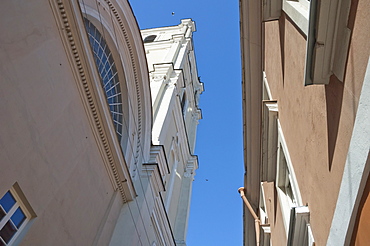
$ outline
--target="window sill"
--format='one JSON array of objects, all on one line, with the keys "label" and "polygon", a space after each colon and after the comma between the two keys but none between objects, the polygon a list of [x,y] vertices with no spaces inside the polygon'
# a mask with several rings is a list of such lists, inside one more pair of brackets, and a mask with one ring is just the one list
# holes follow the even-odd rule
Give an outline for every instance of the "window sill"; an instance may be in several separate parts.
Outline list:
[{"label": "window sill", "polygon": [[292,20],[300,29],[307,37],[308,32],[309,18],[309,5],[304,4],[303,5],[301,1],[295,1],[283,0],[282,10],[283,8],[283,10]]}]

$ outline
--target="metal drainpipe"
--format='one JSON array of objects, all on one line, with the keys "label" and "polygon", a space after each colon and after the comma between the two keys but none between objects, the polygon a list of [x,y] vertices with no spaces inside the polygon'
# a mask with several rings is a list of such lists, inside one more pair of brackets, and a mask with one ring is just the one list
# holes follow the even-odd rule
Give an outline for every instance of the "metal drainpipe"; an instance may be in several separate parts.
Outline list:
[{"label": "metal drainpipe", "polygon": [[244,192],[244,187],[242,187],[238,189],[239,194],[240,192],[241,197],[243,200],[245,204],[248,208],[255,221],[256,241],[256,245],[259,246],[260,244],[260,225],[261,223],[255,212],[247,199]]}]

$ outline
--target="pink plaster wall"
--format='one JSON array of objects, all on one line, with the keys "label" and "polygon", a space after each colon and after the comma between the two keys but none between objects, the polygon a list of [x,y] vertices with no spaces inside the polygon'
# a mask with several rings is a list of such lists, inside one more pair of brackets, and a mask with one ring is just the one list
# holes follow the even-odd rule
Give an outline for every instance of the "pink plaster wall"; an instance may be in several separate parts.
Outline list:
[{"label": "pink plaster wall", "polygon": [[278,21],[265,22],[265,36],[264,65],[272,96],[278,103],[280,121],[300,189],[303,204],[309,206],[311,217],[311,226],[317,245],[325,245],[329,232],[338,194],[352,130],[366,67],[370,52],[369,12],[370,8],[369,3],[365,0],[359,0],[359,7],[353,4],[351,13],[353,21],[353,30],[346,72],[345,81],[341,82],[333,75],[329,85],[322,85],[304,86],[304,75],[306,44],[306,38],[284,13]]}]

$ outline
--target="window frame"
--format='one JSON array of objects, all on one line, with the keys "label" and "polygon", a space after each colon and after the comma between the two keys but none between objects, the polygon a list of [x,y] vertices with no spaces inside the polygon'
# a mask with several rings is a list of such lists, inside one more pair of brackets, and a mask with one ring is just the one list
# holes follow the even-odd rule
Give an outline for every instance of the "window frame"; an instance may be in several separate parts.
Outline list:
[{"label": "window frame", "polygon": [[269,222],[268,214],[267,212],[267,208],[265,200],[265,193],[263,187],[263,182],[261,182],[260,185],[260,191],[259,208],[259,215],[261,223],[262,224],[268,224]]},{"label": "window frame", "polygon": [[[276,182],[275,184],[279,201],[281,206],[281,210],[283,217],[284,226],[286,230],[286,234],[288,238],[289,229],[291,208],[294,207],[303,206],[300,192],[296,177],[292,164],[289,153],[283,133],[279,119],[278,121],[278,136],[277,157],[276,178]],[[280,185],[281,181],[281,172],[284,171],[281,161],[281,154],[283,154],[285,158],[286,162],[286,170],[290,172],[289,179],[290,183],[292,192],[294,199],[290,199],[286,193],[282,190]],[[284,176],[286,177],[286,173]]]},{"label": "window frame", "polygon": [[7,246],[12,245],[20,238],[22,237],[27,230],[26,229],[30,223],[29,223],[36,215],[35,213],[26,199],[17,182],[8,190],[7,190],[1,198],[4,197],[7,192],[11,192],[10,193],[13,197],[15,201],[15,202],[11,208],[6,214],[0,221],[0,230],[2,229],[11,218],[19,207],[21,209],[25,216],[25,218],[21,225],[13,235],[8,243],[6,243],[0,236],[0,242]]},{"label": "window frame", "polygon": [[271,242],[271,229],[270,225],[261,225],[262,232],[261,239],[261,245],[271,246],[272,245]]},{"label": "window frame", "polygon": [[[90,46],[94,61],[100,80],[100,85],[104,93],[105,100],[108,106],[116,135],[120,144],[124,136],[125,128],[125,105],[123,96],[124,90],[122,81],[118,67],[119,67],[119,63],[116,62],[114,51],[106,37],[104,30],[100,30],[94,22],[85,16],[83,19]],[[102,58],[107,59],[104,62]],[[98,50],[95,49],[97,44]],[[91,40],[94,40],[93,44]],[[107,70],[107,64],[109,68]]]},{"label": "window frame", "polygon": [[343,82],[349,46],[351,31],[347,26],[351,4],[351,0],[330,0],[326,1],[310,0],[310,5],[309,24],[307,38],[306,60],[304,85],[321,84],[328,84],[330,80],[331,75],[335,75],[339,80]]},{"label": "window frame", "polygon": [[306,61],[304,75],[304,85],[323,84],[328,84],[333,73],[340,81],[344,81],[345,71],[351,34],[351,30],[347,27],[351,5],[351,0],[329,0],[325,1],[313,0],[263,0],[263,21],[279,20],[282,9],[286,14],[307,38],[306,53]]},{"label": "window frame", "polygon": [[278,128],[277,124],[278,116],[278,106],[277,101],[269,100],[265,101],[265,100],[261,103],[263,104],[262,109],[262,116],[261,139],[262,152],[261,159],[262,166],[261,171],[261,180],[270,182],[275,181],[276,175],[276,147],[278,136]]},{"label": "window frame", "polygon": [[289,246],[302,245],[314,246],[315,245],[315,241],[313,235],[310,224],[310,212],[308,206],[299,206],[301,207],[296,207],[291,209],[290,223],[289,230],[287,245]]}]

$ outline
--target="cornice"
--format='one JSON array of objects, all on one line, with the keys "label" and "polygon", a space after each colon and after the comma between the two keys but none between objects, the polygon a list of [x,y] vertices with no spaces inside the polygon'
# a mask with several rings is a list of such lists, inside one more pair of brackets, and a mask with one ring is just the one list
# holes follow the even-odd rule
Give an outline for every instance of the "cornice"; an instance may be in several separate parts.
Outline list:
[{"label": "cornice", "polygon": [[120,165],[120,161],[115,159],[118,158],[113,154],[112,147],[114,148],[109,141],[112,137],[108,135],[101,118],[101,112],[99,112],[99,104],[98,100],[94,94],[94,89],[91,83],[93,75],[90,73],[82,45],[81,40],[76,22],[76,7],[79,10],[78,2],[73,7],[73,2],[64,0],[50,0],[49,2],[54,13],[64,47],[67,55],[70,61],[71,67],[76,79],[77,86],[88,116],[98,146],[112,183],[114,189],[118,189],[120,193],[124,203],[132,199],[134,191],[131,181],[126,179],[129,175],[126,165]]},{"label": "cornice", "polygon": [[161,176],[163,176],[171,172],[168,165],[164,147],[163,145],[152,145],[151,147],[150,154],[150,158],[149,163],[156,163],[159,165],[159,169],[161,174]]}]

